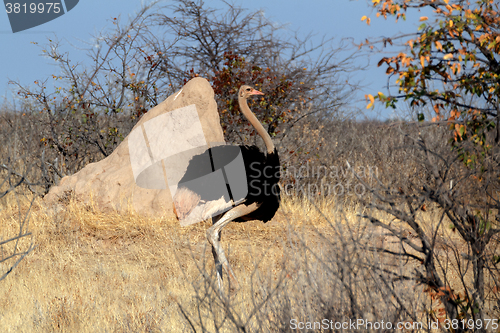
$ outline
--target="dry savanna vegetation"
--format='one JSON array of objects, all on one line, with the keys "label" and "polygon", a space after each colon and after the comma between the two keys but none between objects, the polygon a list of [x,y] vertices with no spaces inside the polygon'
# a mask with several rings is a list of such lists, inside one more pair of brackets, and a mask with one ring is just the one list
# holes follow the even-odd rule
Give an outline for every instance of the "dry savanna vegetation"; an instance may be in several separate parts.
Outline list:
[{"label": "dry savanna vegetation", "polygon": [[[362,221],[357,214],[364,211],[359,205],[340,210],[337,202],[326,199],[313,204],[303,199],[285,198],[276,219],[265,225],[261,222],[233,223],[223,230],[223,240],[232,265],[240,281],[241,289],[228,300],[220,298],[215,288],[213,261],[205,236],[209,221],[182,228],[176,220],[159,217],[154,219],[138,216],[133,213],[100,212],[93,207],[70,199],[62,210],[48,209],[37,199],[30,211],[30,221],[26,226],[33,235],[15,246],[25,248],[32,242],[35,248],[2,283],[0,326],[10,331],[123,332],[138,331],[159,332],[186,331],[190,329],[214,331],[219,324],[221,331],[233,332],[239,324],[254,331],[288,331],[289,320],[294,318],[302,321],[326,318],[339,321],[357,313],[367,319],[396,320],[396,310],[403,305],[417,319],[429,318],[427,311],[433,304],[424,295],[422,288],[413,283],[399,283],[391,287],[377,284],[380,280],[392,285],[391,278],[374,276],[368,265],[385,262],[381,256],[357,249],[355,243],[387,246],[396,251],[400,246],[397,240],[385,237]],[[17,215],[26,213],[30,202],[24,198],[17,201],[3,200],[1,217],[2,235],[15,235],[18,227]],[[391,266],[401,272],[410,272],[415,265],[401,262]],[[436,212],[428,212],[421,217],[430,228]],[[227,313],[226,302],[231,306]]]},{"label": "dry savanna vegetation", "polygon": [[[242,287],[237,292],[220,294],[217,289],[212,255],[205,236],[210,220],[182,228],[176,220],[160,216],[149,218],[130,212],[102,212],[90,203],[79,202],[70,194],[56,206],[47,206],[23,186],[16,187],[1,199],[2,240],[20,234],[20,220],[24,232],[31,233],[16,243],[2,244],[2,254],[21,253],[31,246],[32,250],[2,282],[0,326],[12,331],[81,331],[140,331],[162,332],[179,331],[264,331],[281,332],[292,331],[293,321],[314,323],[326,319],[340,323],[353,319],[418,325],[407,331],[427,331],[429,321],[444,324],[446,313],[438,291],[430,288],[418,278],[425,270],[423,263],[413,258],[421,255],[405,243],[407,239],[421,247],[419,236],[405,222],[367,204],[369,184],[379,179],[389,181],[410,151],[394,149],[405,138],[395,130],[389,130],[392,139],[376,141],[377,133],[389,131],[385,124],[347,122],[326,127],[328,131],[338,130],[344,141],[336,140],[335,150],[340,160],[349,159],[354,169],[337,180],[343,166],[339,163],[324,180],[347,187],[348,182],[366,183],[364,197],[347,193],[343,195],[291,192],[283,197],[282,204],[275,218],[267,224],[258,221],[229,224],[222,233],[225,250]],[[429,203],[413,216],[425,234],[433,235],[433,256],[439,276],[446,281],[446,288],[457,298],[465,298],[475,278],[467,257],[469,249],[438,205]],[[485,277],[488,298],[484,307],[487,318],[498,316],[497,276],[494,270],[489,270]],[[299,177],[313,191],[322,187],[311,165],[308,179],[305,167],[295,174],[288,169],[288,178]],[[368,217],[386,223],[403,235],[401,238],[374,224]],[[376,169],[376,174],[362,176],[361,164]],[[2,272],[12,266],[14,257],[2,263]],[[324,163],[332,163],[332,155],[324,154]],[[417,167],[411,159],[405,163],[405,168]],[[369,150],[367,145],[380,145],[380,150]],[[440,135],[430,129],[428,134]]]},{"label": "dry savanna vegetation", "polygon": [[[143,8],[128,22],[113,20],[113,29],[96,36],[100,48],[89,47],[88,61],[75,65],[55,38],[42,51],[58,65],[58,74],[30,85],[13,82],[21,103],[0,106],[0,329],[8,332],[253,332],[340,331],[351,320],[362,320],[359,331],[393,331],[400,323],[406,332],[499,332],[500,305],[500,202],[499,29],[498,2],[372,0],[373,12],[380,18],[404,18],[417,8],[430,7],[435,17],[421,17],[422,24],[415,34],[362,42],[356,56],[362,56],[364,46],[372,52],[401,41],[402,53],[380,59],[398,92],[367,94],[368,108],[378,101],[397,110],[408,109],[407,116],[395,121],[356,121],[349,103],[358,87],[348,76],[354,70],[353,57],[341,59],[342,42],[293,34],[261,15],[227,3],[226,11],[213,10],[201,1],[175,0],[165,8],[155,4]],[[178,222],[164,216],[145,217],[130,211],[102,211],[91,202],[82,202],[69,191],[56,205],[48,205],[42,198],[60,179],[110,155],[144,113],[196,76],[206,77],[213,88],[227,142],[261,145],[262,141],[239,113],[235,93],[241,84],[250,84],[267,95],[249,105],[273,139],[281,158],[282,205],[271,222],[230,223],[222,232],[222,244],[241,286],[237,291],[218,290],[211,251],[205,236],[211,220],[181,228]]]}]

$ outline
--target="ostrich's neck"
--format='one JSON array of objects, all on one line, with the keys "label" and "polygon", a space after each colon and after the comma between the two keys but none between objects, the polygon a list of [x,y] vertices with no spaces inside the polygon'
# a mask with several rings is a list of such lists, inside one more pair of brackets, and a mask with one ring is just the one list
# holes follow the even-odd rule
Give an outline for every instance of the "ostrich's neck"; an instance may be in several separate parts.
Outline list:
[{"label": "ostrich's neck", "polygon": [[242,112],[250,123],[251,123],[256,130],[258,134],[262,137],[266,146],[267,152],[269,154],[273,153],[275,149],[274,145],[269,135],[262,125],[253,113],[249,108],[247,102],[246,98],[239,97],[238,99],[240,108]]}]

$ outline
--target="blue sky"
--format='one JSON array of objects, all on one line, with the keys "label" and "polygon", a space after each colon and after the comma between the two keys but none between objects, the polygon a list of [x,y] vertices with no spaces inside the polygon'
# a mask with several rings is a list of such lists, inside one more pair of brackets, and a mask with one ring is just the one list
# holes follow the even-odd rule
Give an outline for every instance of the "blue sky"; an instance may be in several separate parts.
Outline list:
[{"label": "blue sky", "polygon": [[[46,44],[48,38],[57,38],[67,45],[73,45],[69,53],[77,59],[84,59],[82,48],[92,41],[92,34],[111,26],[110,19],[119,16],[125,20],[141,7],[140,1],[108,0],[103,1],[91,0],[81,0],[75,8],[59,18],[23,32],[12,34],[6,12],[0,13],[0,39],[2,43],[0,50],[0,97],[11,99],[12,87],[7,84],[9,80],[17,80],[24,84],[30,84],[34,81],[43,79],[58,72],[52,61],[41,56],[41,45]],[[338,41],[345,38],[351,38],[358,43],[368,37],[389,37],[398,32],[416,31],[420,14],[414,12],[414,17],[409,16],[407,21],[395,24],[393,19],[385,20],[376,18],[370,7],[371,1],[361,0],[315,0],[305,1],[283,0],[254,0],[250,1],[234,0],[233,3],[252,10],[263,10],[266,17],[280,24],[287,24],[288,29],[306,34],[312,32],[317,34],[318,38],[322,36],[333,37]],[[377,68],[376,64],[383,54],[375,54],[371,58],[365,57],[355,60],[358,65],[370,64],[369,68],[355,74],[354,79],[360,81],[365,87],[357,92],[353,104],[364,109],[364,95],[368,93],[375,94],[379,91],[385,92],[384,87],[388,82],[383,69]],[[380,112],[382,118],[391,117],[391,112],[378,106],[375,111],[366,111],[367,116],[373,118]],[[214,8],[223,7],[222,1],[206,0],[206,4]],[[370,27],[360,20],[364,14],[372,18]],[[345,50],[345,55],[355,52],[354,48]]]}]

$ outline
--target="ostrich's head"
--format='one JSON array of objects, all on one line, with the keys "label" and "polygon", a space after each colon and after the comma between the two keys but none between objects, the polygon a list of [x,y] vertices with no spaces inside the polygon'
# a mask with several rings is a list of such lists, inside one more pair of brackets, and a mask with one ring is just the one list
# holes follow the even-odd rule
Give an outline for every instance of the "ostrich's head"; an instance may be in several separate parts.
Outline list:
[{"label": "ostrich's head", "polygon": [[246,99],[247,99],[253,95],[264,95],[263,93],[247,85],[242,85],[239,90],[239,97]]}]

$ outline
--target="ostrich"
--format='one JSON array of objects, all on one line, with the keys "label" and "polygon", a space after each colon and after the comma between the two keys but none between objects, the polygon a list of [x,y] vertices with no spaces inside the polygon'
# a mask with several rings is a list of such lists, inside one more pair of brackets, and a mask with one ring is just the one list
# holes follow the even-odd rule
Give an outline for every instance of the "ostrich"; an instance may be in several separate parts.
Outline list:
[{"label": "ostrich", "polygon": [[[257,146],[218,146],[208,149],[211,158],[207,159],[207,151],[194,157],[190,161],[185,174],[179,183],[180,185],[187,180],[189,173],[192,180],[195,174],[201,175],[199,170],[206,170],[207,161],[217,164],[219,162],[212,156],[219,156],[223,159],[233,156],[241,152],[245,169],[246,180],[248,191],[245,197],[235,201],[221,198],[220,193],[213,193],[205,189],[204,193],[199,189],[180,186],[174,196],[174,212],[178,219],[182,219],[188,215],[201,199],[211,203],[211,212],[223,211],[227,207],[234,206],[227,211],[212,218],[213,225],[207,231],[207,238],[212,247],[212,251],[214,258],[219,288],[222,286],[222,267],[225,270],[234,289],[238,289],[239,284],[227,260],[220,242],[221,238],[221,231],[230,221],[243,222],[254,220],[259,220],[266,222],[273,218],[280,205],[280,189],[278,185],[280,177],[280,163],[277,151],[268,133],[249,108],[246,100],[253,95],[265,95],[246,84],[239,88],[238,99],[240,110],[262,138],[265,144],[267,153],[261,152]],[[212,165],[212,169],[218,169],[218,166]]]}]

